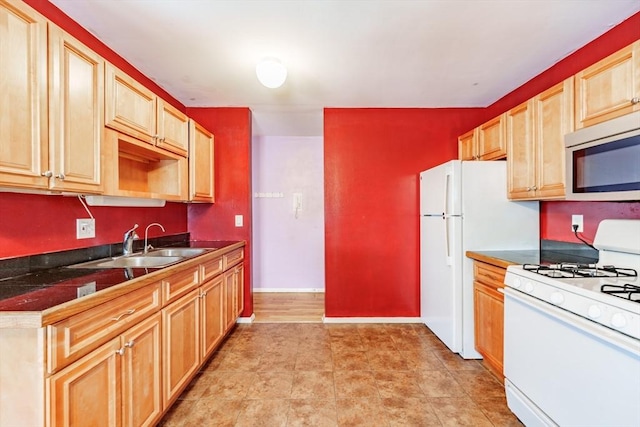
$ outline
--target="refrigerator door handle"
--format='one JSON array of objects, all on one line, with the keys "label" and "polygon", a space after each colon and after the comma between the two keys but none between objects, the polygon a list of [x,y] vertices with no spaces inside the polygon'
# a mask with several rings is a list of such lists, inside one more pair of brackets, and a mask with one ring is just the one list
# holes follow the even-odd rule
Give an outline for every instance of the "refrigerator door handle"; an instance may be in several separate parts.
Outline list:
[{"label": "refrigerator door handle", "polygon": [[449,217],[442,217],[445,222],[445,231],[444,235],[445,239],[446,263],[447,266],[453,265],[453,258],[451,255],[450,241],[449,224],[450,222]]},{"label": "refrigerator door handle", "polygon": [[443,199],[444,204],[443,209],[443,217],[447,216],[449,213],[448,206],[449,208],[450,187],[450,183],[452,172],[451,170],[447,170],[445,174],[444,196]]}]

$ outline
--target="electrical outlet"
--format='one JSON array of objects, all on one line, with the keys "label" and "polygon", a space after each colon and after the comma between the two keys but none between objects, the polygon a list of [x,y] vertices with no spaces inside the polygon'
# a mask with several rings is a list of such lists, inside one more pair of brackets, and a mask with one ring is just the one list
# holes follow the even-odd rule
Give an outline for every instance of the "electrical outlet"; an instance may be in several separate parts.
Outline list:
[{"label": "electrical outlet", "polygon": [[80,298],[87,295],[92,294],[96,292],[96,283],[95,281],[86,284],[78,288],[77,289],[77,298]]},{"label": "electrical outlet", "polygon": [[76,235],[77,239],[95,238],[95,219],[92,218],[88,219],[76,219]]},{"label": "electrical outlet", "polygon": [[574,230],[574,226],[577,225],[578,227],[576,231],[579,232],[583,232],[583,215],[572,215],[572,226],[571,230],[573,231]]}]

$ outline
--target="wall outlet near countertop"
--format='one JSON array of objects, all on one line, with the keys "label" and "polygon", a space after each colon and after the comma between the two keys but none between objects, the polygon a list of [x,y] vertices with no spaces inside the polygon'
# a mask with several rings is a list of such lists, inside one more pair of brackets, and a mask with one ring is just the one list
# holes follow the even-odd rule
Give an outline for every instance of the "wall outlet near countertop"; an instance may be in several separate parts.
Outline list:
[{"label": "wall outlet near countertop", "polygon": [[576,232],[582,232],[584,231],[583,220],[583,215],[572,215],[572,226],[571,230],[574,231],[574,226],[577,225],[577,229]]},{"label": "wall outlet near countertop", "polygon": [[76,235],[77,239],[95,238],[95,218],[89,218],[87,219],[76,219]]}]

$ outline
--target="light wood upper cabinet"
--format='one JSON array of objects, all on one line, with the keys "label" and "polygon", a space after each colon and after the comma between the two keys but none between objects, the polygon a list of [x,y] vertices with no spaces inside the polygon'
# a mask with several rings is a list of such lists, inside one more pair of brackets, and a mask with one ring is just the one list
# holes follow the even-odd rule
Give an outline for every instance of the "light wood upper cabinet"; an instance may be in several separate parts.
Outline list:
[{"label": "light wood upper cabinet", "polygon": [[80,42],[49,22],[44,18],[21,2],[0,0],[0,30],[3,35],[0,39],[1,74],[10,77],[1,88],[0,117],[0,185],[19,188],[94,193],[101,193],[101,158],[104,97],[104,63],[101,57]]},{"label": "light wood upper cabinet", "polygon": [[101,151],[103,135],[104,83],[104,60],[97,54],[53,24],[49,24],[49,135],[50,147],[49,170],[53,174],[50,187],[59,190],[95,193],[102,191],[101,182]]},{"label": "light wood upper cabinet", "polygon": [[212,134],[203,127],[193,120],[190,120],[190,130],[189,134],[190,140],[189,171],[189,200],[194,201],[214,203],[214,138]]},{"label": "light wood upper cabinet", "polygon": [[107,62],[105,74],[105,125],[151,144],[155,144],[156,126],[156,109],[157,97],[154,93],[120,70]]},{"label": "light wood upper cabinet", "polygon": [[47,20],[20,0],[0,0],[0,74],[4,77],[0,79],[0,150],[0,186],[5,185],[29,188],[48,188],[49,178],[42,174],[48,169],[47,95]]},{"label": "light wood upper cabinet", "polygon": [[477,149],[477,130],[473,129],[458,138],[458,156],[459,160],[478,160]]},{"label": "light wood upper cabinet", "polygon": [[158,133],[157,146],[166,149],[175,153],[186,157],[188,155],[189,133],[189,120],[187,116],[174,107],[158,97],[157,104],[157,123]]},{"label": "light wood upper cabinet", "polygon": [[480,160],[493,160],[505,158],[507,154],[505,139],[505,126],[504,128],[505,115],[503,114],[485,123],[478,128],[478,155]]},{"label": "light wood upper cabinet", "polygon": [[109,127],[138,139],[180,155],[186,157],[188,153],[188,119],[186,115],[164,101],[147,88],[131,77],[108,62],[106,66],[105,91],[105,124]]},{"label": "light wood upper cabinet", "polygon": [[460,160],[495,160],[504,159],[507,154],[505,138],[505,124],[506,116],[503,114],[466,133],[458,138],[458,156]]},{"label": "light wood upper cabinet", "polygon": [[577,129],[589,126],[636,111],[640,110],[640,40],[583,70],[575,75],[575,124]]},{"label": "light wood upper cabinet", "polygon": [[535,199],[533,200],[560,198],[565,197],[565,174],[564,135],[573,131],[573,78],[569,78],[506,113],[506,136],[509,155],[507,159],[508,173],[508,198],[513,199]]}]

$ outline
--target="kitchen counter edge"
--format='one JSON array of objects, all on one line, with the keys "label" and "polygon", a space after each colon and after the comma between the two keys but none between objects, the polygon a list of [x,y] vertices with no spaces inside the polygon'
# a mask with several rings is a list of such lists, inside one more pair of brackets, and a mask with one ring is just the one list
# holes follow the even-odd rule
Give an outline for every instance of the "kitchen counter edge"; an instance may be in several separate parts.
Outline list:
[{"label": "kitchen counter edge", "polygon": [[160,280],[173,274],[177,267],[184,268],[199,264],[206,258],[213,258],[246,246],[246,241],[239,241],[214,250],[158,270],[137,278],[131,279],[109,288],[81,298],[64,303],[42,311],[19,312],[11,311],[0,311],[0,329],[25,328],[39,328],[47,326],[66,318],[94,307]]}]

